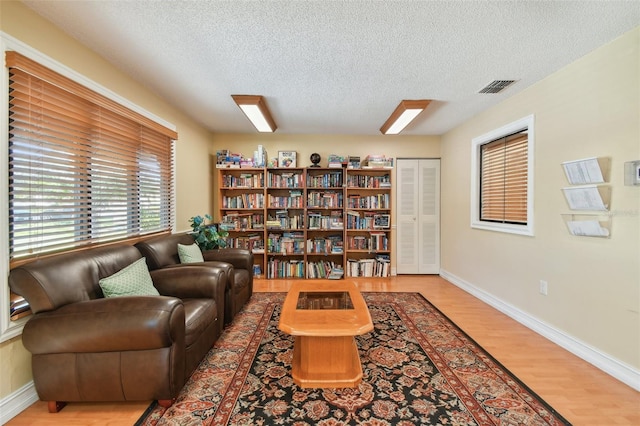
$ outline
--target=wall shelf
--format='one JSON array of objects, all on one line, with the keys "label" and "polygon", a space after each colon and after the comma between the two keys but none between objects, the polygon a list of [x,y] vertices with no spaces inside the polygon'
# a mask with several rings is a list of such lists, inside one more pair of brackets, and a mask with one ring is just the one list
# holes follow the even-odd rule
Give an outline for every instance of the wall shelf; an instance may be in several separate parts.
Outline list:
[{"label": "wall shelf", "polygon": [[611,191],[610,186],[604,185],[583,185],[579,186],[575,186],[562,188],[566,200],[569,208],[572,210],[589,211],[608,211],[610,205]]},{"label": "wall shelf", "polygon": [[610,170],[610,158],[606,157],[594,157],[584,159],[568,161],[562,163],[563,168],[568,181],[571,185],[592,184],[596,184],[608,182]]},{"label": "wall shelf", "polygon": [[611,232],[611,216],[606,214],[582,214],[568,213],[566,214],[561,214],[569,232],[571,235],[580,236],[604,238],[610,238]]},{"label": "wall shelf", "polygon": [[567,180],[572,186],[562,188],[563,194],[571,213],[561,214],[570,235],[603,238],[610,238],[611,232],[611,216],[608,212],[611,204],[611,187],[605,183],[609,182],[610,167],[611,161],[609,157],[594,157],[563,162],[562,164]]}]

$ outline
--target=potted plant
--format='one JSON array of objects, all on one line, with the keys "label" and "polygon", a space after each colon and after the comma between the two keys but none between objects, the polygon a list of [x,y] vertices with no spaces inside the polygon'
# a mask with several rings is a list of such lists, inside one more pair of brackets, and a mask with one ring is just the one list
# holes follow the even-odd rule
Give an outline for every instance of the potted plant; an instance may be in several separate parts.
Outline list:
[{"label": "potted plant", "polygon": [[211,215],[207,214],[203,216],[198,215],[189,219],[192,230],[191,234],[195,241],[202,251],[212,250],[213,249],[226,247],[226,237],[228,237],[228,232],[223,230],[218,230],[214,224],[210,223],[212,219]]}]

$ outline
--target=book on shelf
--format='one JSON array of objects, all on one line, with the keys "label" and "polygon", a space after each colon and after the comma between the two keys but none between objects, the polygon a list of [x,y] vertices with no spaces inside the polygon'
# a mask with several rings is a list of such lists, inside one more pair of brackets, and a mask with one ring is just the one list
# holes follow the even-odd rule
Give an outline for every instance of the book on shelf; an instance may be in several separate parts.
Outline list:
[{"label": "book on shelf", "polygon": [[347,277],[388,277],[390,272],[390,260],[388,255],[377,255],[375,259],[370,258],[364,259],[348,259],[346,269]]},{"label": "book on shelf", "polygon": [[220,229],[228,231],[241,231],[263,229],[263,225],[264,217],[262,213],[246,212],[227,212],[222,216],[222,221],[219,225]]},{"label": "book on shelf", "polygon": [[341,279],[344,275],[344,270],[341,266],[337,265],[332,268],[330,273],[327,278],[330,279],[337,280]]},{"label": "book on shelf", "polygon": [[322,260],[320,261],[314,261],[308,262],[307,267],[307,278],[314,279],[340,279],[344,275],[344,271],[341,265],[331,261]]},{"label": "book on shelf", "polygon": [[394,158],[387,158],[383,155],[379,155],[369,154],[362,163],[362,168],[368,169],[379,168],[391,169],[393,166]]},{"label": "book on shelf", "polygon": [[342,168],[343,163],[345,159],[341,156],[333,154],[332,154],[328,156],[328,167],[331,168]]},{"label": "book on shelf", "polygon": [[278,220],[267,220],[265,224],[268,229],[280,229],[281,227],[281,222]]},{"label": "book on shelf", "polygon": [[254,264],[253,267],[253,272],[254,276],[261,276],[262,274],[262,268],[261,264]]},{"label": "book on shelf", "polygon": [[348,163],[347,167],[350,169],[359,169],[361,166],[360,156],[349,156],[348,159]]},{"label": "book on shelf", "polygon": [[344,224],[342,220],[342,218],[338,219],[332,219],[329,225],[329,229],[335,230],[339,230],[344,229]]}]

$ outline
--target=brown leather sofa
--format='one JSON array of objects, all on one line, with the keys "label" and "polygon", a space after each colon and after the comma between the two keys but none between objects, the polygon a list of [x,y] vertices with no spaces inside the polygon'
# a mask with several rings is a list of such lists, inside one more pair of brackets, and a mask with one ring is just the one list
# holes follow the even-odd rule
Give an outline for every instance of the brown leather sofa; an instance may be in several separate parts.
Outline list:
[{"label": "brown leather sofa", "polygon": [[[225,293],[225,315],[224,320],[225,324],[229,324],[250,298],[253,291],[253,254],[249,250],[230,248],[219,250],[211,250],[203,252],[205,263],[223,268],[227,273],[227,285]],[[150,270],[155,270],[179,266],[190,265],[180,263],[178,252],[178,244],[190,245],[195,242],[191,235],[183,233],[166,236],[157,236],[140,242],[135,245],[146,259]]]},{"label": "brown leather sofa", "polygon": [[25,348],[31,352],[34,383],[40,399],[49,402],[49,411],[57,411],[69,401],[114,401],[157,400],[164,406],[170,405],[194,370],[222,332],[224,312],[225,271],[216,267],[197,265],[152,271],[150,275],[160,296],[135,296],[104,298],[99,283],[100,279],[111,275],[141,258],[140,252],[132,245],[116,245],[42,259],[10,270],[9,282],[11,289],[28,301],[34,314],[24,327],[22,338]]}]

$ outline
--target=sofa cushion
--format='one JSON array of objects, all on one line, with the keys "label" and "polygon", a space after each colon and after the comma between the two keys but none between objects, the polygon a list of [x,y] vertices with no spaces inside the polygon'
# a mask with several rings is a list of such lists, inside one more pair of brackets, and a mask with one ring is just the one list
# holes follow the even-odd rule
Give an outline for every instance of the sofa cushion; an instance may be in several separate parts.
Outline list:
[{"label": "sofa cushion", "polygon": [[144,257],[147,258],[147,264],[150,271],[166,267],[172,265],[180,264],[180,261],[177,250],[177,244],[189,245],[194,243],[193,237],[185,233],[180,234],[161,235],[138,242],[135,246]]},{"label": "sofa cushion", "polygon": [[99,280],[99,284],[105,297],[132,296],[147,296],[160,295],[154,286],[146,264],[145,258],[141,258],[130,265],[110,276]]},{"label": "sofa cushion", "polygon": [[186,245],[178,243],[178,252],[179,258],[181,263],[199,263],[204,262],[204,260],[202,252],[197,244]]},{"label": "sofa cushion", "polygon": [[216,301],[212,299],[183,299],[185,314],[185,343],[188,348],[190,346],[199,339],[202,334],[209,326],[213,322],[219,320],[217,313],[217,308]]},{"label": "sofa cushion", "polygon": [[251,279],[251,275],[252,271],[250,271],[243,269],[234,269],[234,285],[233,289],[236,294],[243,292],[249,287]]}]

